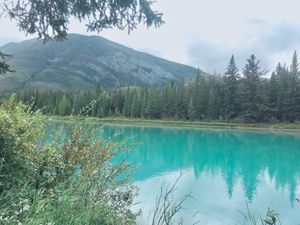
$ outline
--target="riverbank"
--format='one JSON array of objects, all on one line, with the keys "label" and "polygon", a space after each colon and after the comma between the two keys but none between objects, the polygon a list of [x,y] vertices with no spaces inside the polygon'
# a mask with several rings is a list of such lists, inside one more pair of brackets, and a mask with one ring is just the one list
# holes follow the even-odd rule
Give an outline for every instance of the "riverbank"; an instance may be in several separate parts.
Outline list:
[{"label": "riverbank", "polygon": [[116,124],[132,125],[143,126],[155,126],[162,127],[160,126],[171,127],[199,128],[217,128],[240,129],[263,130],[293,131],[300,132],[300,122],[294,123],[235,123],[231,122],[211,121],[193,121],[171,120],[160,120],[140,119],[126,118],[120,117],[98,118],[88,117],[70,116],[66,117],[56,116],[48,116],[48,120],[63,120],[72,122],[85,120],[85,121],[93,123]]}]

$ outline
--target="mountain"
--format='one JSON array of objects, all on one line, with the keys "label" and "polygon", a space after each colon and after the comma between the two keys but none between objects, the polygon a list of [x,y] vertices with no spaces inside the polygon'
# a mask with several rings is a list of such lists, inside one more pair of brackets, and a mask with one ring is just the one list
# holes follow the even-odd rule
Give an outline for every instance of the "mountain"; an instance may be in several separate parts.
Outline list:
[{"label": "mountain", "polygon": [[70,34],[65,42],[56,42],[52,41],[44,43],[40,40],[34,39],[25,41],[18,43],[10,43],[0,47],[0,51],[14,55],[7,61],[16,72],[6,75],[0,77],[0,91],[5,92],[11,92],[23,90],[29,88],[52,89],[59,89],[71,91],[92,88],[98,85],[109,88],[126,85],[147,84],[160,84],[168,80],[178,81],[183,78],[188,79],[195,77],[197,70],[192,67],[172,62],[149,54],[136,51],[98,36],[86,36],[75,34]]}]

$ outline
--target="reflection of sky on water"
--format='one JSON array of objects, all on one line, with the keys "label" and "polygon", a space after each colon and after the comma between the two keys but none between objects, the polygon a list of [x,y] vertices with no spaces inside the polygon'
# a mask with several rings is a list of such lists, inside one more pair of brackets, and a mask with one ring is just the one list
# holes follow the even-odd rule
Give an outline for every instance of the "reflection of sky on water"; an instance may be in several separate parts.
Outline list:
[{"label": "reflection of sky on water", "polygon": [[[185,203],[180,215],[184,218],[185,224],[191,224],[199,220],[199,224],[214,225],[233,225],[238,223],[242,225],[242,216],[238,210],[246,212],[246,203],[247,199],[244,195],[242,180],[238,179],[234,187],[232,197],[226,193],[227,185],[222,175],[218,174],[212,175],[207,172],[203,172],[195,179],[193,168],[185,169],[176,189],[175,196],[175,200],[179,198],[191,190],[193,198],[188,199]],[[274,181],[273,182],[266,171],[258,177],[259,183],[256,187],[256,192],[254,198],[249,204],[252,211],[257,215],[263,215],[269,206],[281,213],[281,220],[282,224],[294,225],[299,224],[300,218],[300,204],[295,203],[295,207],[291,207],[289,199],[289,192],[288,188],[276,189]],[[158,193],[162,184],[173,184],[175,179],[180,175],[181,171],[175,171],[158,175],[141,181],[137,181],[136,184],[139,188],[139,195],[136,201],[141,203],[136,206],[135,209],[143,208],[143,214],[139,219],[139,224],[147,224],[148,215],[152,213],[154,208]],[[300,185],[298,185],[297,195],[300,195]]]},{"label": "reflection of sky on water", "polygon": [[[226,130],[204,130],[118,126],[104,126],[104,136],[109,137],[121,131],[120,139],[132,137],[137,144],[134,151],[124,156],[131,162],[137,163],[141,166],[135,174],[134,178],[140,189],[140,195],[137,200],[143,202],[138,206],[148,213],[154,206],[154,202],[163,183],[173,184],[182,169],[184,173],[177,188],[176,196],[181,196],[191,190],[194,198],[186,201],[186,209],[182,212],[182,216],[189,220],[193,214],[199,211],[197,218],[201,220],[201,224],[235,224],[241,216],[237,211],[245,209],[245,201],[249,202],[251,209],[259,215],[263,215],[269,205],[280,213],[283,224],[293,225],[300,224],[300,204],[294,200],[300,196],[300,134],[295,134]],[[61,124],[49,124],[49,130],[56,130]],[[67,125],[62,129],[68,129]]]}]

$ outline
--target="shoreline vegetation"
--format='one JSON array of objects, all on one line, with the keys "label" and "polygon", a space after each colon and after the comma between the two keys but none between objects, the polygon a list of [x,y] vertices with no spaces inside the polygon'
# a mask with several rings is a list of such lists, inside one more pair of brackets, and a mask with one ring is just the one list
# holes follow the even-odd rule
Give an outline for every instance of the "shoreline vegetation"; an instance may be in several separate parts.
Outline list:
[{"label": "shoreline vegetation", "polygon": [[[295,51],[292,61],[291,69],[279,64],[270,79],[263,78],[264,71],[260,69],[259,62],[253,54],[248,60],[242,74],[239,74],[233,56],[228,66],[228,71],[222,76],[207,76],[198,71],[194,80],[168,81],[160,85],[153,85],[121,86],[111,89],[103,87],[98,84],[92,89],[70,92],[62,90],[48,90],[30,89],[10,95],[14,100],[19,101],[31,106],[33,112],[39,110],[45,115],[62,116],[84,116],[96,118],[103,122],[127,122],[123,119],[105,119],[108,118],[130,118],[129,123],[146,123],[152,125],[182,125],[195,127],[195,124],[203,126],[238,128],[263,128],[284,130],[289,129],[299,129],[300,113],[300,91],[299,66],[297,53]],[[195,121],[206,121],[204,122],[193,122]]]},{"label": "shoreline vegetation", "polygon": [[6,225],[17,224],[31,225],[36,224],[50,224],[54,225],[63,224],[67,225],[76,224],[97,224],[106,225],[110,224],[135,225],[138,213],[132,211],[131,207],[137,191],[131,180],[131,176],[136,166],[124,160],[112,163],[117,156],[130,150],[130,145],[120,141],[102,138],[100,129],[86,127],[84,123],[80,124],[72,124],[69,132],[64,133],[64,138],[56,138],[50,143],[44,142],[45,130],[45,117],[40,111],[32,112],[30,107],[16,102],[8,101],[0,103],[0,208],[0,224]]},{"label": "shoreline vegetation", "polygon": [[235,122],[213,121],[188,121],[180,120],[158,119],[147,119],[135,118],[137,119],[122,117],[111,117],[101,118],[77,116],[51,116],[47,116],[47,120],[56,120],[60,121],[63,120],[67,122],[77,122],[84,121],[92,123],[114,124],[114,125],[118,124],[136,126],[162,127],[188,128],[200,129],[205,128],[210,128],[215,129],[219,128],[226,129],[249,130],[260,130],[283,131],[287,131],[300,132],[300,122],[288,123],[243,123]]}]

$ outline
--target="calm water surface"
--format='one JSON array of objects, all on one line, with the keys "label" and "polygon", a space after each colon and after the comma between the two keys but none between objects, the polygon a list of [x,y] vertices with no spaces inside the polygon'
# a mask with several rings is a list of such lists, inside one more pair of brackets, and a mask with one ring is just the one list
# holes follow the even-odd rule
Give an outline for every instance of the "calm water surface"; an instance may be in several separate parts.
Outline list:
[{"label": "calm water surface", "polygon": [[[172,185],[178,177],[182,174],[176,190],[174,198],[178,199],[186,193],[191,192],[193,196],[185,202],[181,215],[187,225],[199,220],[199,224],[214,225],[233,225],[241,222],[241,215],[238,210],[245,211],[246,201],[255,214],[263,216],[268,206],[278,211],[283,225],[300,225],[300,204],[295,200],[300,197],[300,135],[288,133],[253,131],[219,130],[207,130],[137,127],[107,125],[103,127],[105,138],[121,132],[121,138],[134,137],[135,150],[125,156],[129,161],[141,165],[133,177],[139,189],[138,203],[137,208],[143,209],[144,214],[139,220],[140,224],[146,224],[149,213],[153,212],[155,202],[162,185]],[[63,124],[54,123],[49,126],[50,133]]]}]

